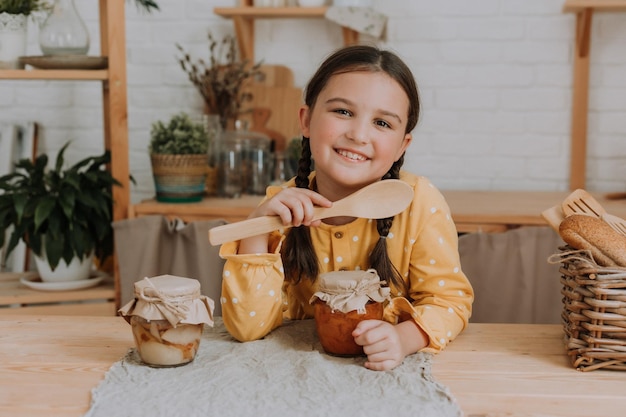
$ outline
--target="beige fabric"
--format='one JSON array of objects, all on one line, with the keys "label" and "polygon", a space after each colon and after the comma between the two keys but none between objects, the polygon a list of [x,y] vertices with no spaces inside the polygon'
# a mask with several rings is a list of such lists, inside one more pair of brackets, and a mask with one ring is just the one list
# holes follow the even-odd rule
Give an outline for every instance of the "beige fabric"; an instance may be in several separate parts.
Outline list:
[{"label": "beige fabric", "polygon": [[376,269],[369,269],[365,271],[361,270],[351,271],[335,271],[321,274],[319,278],[319,291],[315,292],[309,301],[312,303],[318,299],[325,301],[333,311],[337,310],[346,313],[356,310],[359,314],[365,314],[367,302],[372,301],[380,303],[386,301],[390,301],[390,287],[381,287],[381,281]]},{"label": "beige fabric", "polygon": [[[219,247],[211,246],[208,241],[208,230],[213,227],[225,224],[224,220],[198,221],[185,224],[179,220],[169,222],[164,216],[146,216],[114,222],[116,253],[119,265],[121,288],[121,305],[126,304],[134,298],[134,283],[146,277],[168,274],[195,279],[200,282],[202,294],[216,301],[220,298],[222,273],[224,261],[218,257]],[[214,315],[221,315],[220,303],[215,303]]]},{"label": "beige fabric", "polygon": [[111,367],[104,379],[92,392],[91,407],[84,417],[191,417],[206,416],[229,417],[281,417],[285,416],[306,417],[385,417],[462,417],[461,410],[447,387],[436,380],[431,371],[433,356],[424,352],[407,356],[399,367],[383,372],[373,371],[364,367],[365,356],[343,358],[325,354],[316,334],[314,320],[299,320],[286,323],[263,339],[247,343],[239,343],[229,336],[219,316],[215,318],[215,328],[205,326],[198,352],[193,362],[181,367],[167,368],[154,368],[143,365],[139,362],[136,349],[131,349],[127,355]]},{"label": "beige fabric", "polygon": [[461,264],[475,291],[475,298],[471,322],[520,323],[560,323],[560,315],[562,307],[561,285],[559,279],[559,266],[548,263],[548,258],[564,243],[555,231],[548,227],[525,227],[501,233],[474,233],[461,236],[459,240],[459,251],[461,258]]}]

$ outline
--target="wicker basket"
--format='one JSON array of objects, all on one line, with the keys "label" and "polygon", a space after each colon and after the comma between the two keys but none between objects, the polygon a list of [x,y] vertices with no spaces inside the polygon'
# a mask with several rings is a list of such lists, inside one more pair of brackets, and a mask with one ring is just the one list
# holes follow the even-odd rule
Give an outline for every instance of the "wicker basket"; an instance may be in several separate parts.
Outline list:
[{"label": "wicker basket", "polygon": [[598,369],[626,370],[626,268],[618,267],[602,267],[597,265],[588,251],[576,250],[568,246],[559,247],[559,253],[552,255],[549,259],[550,263],[560,263],[563,303],[562,320],[565,333],[565,340],[568,354],[572,364],[579,371],[590,371]]},{"label": "wicker basket", "polygon": [[169,155],[155,154],[150,157],[155,185],[157,201],[166,202],[181,203],[201,201],[204,195],[205,187],[205,182],[208,166],[208,160],[207,155],[202,154],[196,155]]}]

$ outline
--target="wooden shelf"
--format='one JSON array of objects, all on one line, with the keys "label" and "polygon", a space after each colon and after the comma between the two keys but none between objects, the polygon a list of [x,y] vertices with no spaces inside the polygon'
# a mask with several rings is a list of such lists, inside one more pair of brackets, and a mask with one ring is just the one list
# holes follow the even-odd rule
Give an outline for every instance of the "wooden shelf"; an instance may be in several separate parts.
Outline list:
[{"label": "wooden shelf", "polygon": [[[486,191],[464,190],[442,190],[443,195],[449,205],[458,233],[485,232],[501,232],[523,226],[549,226],[540,214],[547,208],[561,204],[570,192],[528,191]],[[133,206],[131,212],[131,217],[138,217],[148,215],[162,215],[171,219],[176,218],[187,221],[225,219],[230,222],[244,220],[262,200],[262,196],[245,195],[237,199],[215,198],[216,197],[205,198],[202,202],[189,204],[168,204],[147,200]],[[594,198],[609,212],[626,219],[626,207],[622,200],[608,199],[604,195],[593,193]]]},{"label": "wooden shelf", "polygon": [[27,70],[14,69],[10,70],[0,70],[0,79],[9,79],[18,80],[22,79],[35,80],[97,80],[103,81],[109,79],[109,74],[108,70],[38,70]]},{"label": "wooden shelf", "polygon": [[171,219],[178,218],[186,222],[202,220],[224,219],[229,222],[234,222],[246,219],[250,213],[261,201],[263,196],[244,195],[240,198],[233,199],[212,197],[206,198],[197,203],[178,204],[168,203],[160,203],[153,199],[143,201],[131,207],[130,217],[137,217],[149,215],[162,215]]},{"label": "wooden shelf", "polygon": [[598,11],[626,11],[626,0],[566,0],[563,9],[564,12],[576,12],[576,13],[588,8],[592,8]]},{"label": "wooden shelf", "polygon": [[[264,7],[242,6],[241,7],[223,8],[215,8],[214,13],[222,17],[232,19],[235,27],[235,30],[242,59],[246,59],[250,62],[255,62],[254,51],[254,23],[256,19],[315,18],[324,18],[327,7]],[[359,38],[358,32],[346,27],[342,27],[342,31],[345,45],[356,44]]]},{"label": "wooden shelf", "polygon": [[242,17],[251,18],[323,18],[327,10],[327,7],[260,7],[242,6],[244,7],[222,8],[215,8],[214,13],[226,18]]},{"label": "wooden shelf", "polygon": [[[0,79],[13,80],[49,80],[100,81],[102,86],[103,130],[104,128],[104,148],[111,152],[111,161],[109,168],[113,177],[119,181],[121,186],[112,188],[113,200],[113,221],[127,218],[130,202],[130,178],[129,163],[126,64],[125,21],[125,2],[120,0],[98,0],[99,13],[100,49],[102,56],[108,57],[108,69],[96,70],[43,70],[39,69],[13,70],[0,70]],[[119,307],[120,298],[119,287],[119,279],[115,257],[114,256],[115,282],[115,304]],[[78,292],[79,296],[83,296],[85,292]]]},{"label": "wooden shelf", "polygon": [[585,188],[586,177],[588,100],[589,76],[589,64],[591,41],[591,25],[594,11],[605,12],[626,11],[626,0],[566,0],[563,7],[563,12],[576,12],[576,33],[573,69],[573,83],[570,150],[570,190]]},{"label": "wooden shelf", "polygon": [[112,279],[108,278],[97,286],[80,290],[56,291],[40,291],[28,288],[21,284],[18,280],[23,276],[35,276],[37,273],[0,273],[0,316],[20,314],[51,315],[99,315],[112,316],[116,315],[115,296],[115,291]]}]

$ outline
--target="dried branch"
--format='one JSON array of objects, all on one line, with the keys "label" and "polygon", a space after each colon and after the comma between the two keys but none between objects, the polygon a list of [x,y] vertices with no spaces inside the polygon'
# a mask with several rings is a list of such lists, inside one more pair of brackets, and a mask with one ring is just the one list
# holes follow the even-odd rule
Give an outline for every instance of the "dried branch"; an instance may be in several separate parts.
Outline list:
[{"label": "dried branch", "polygon": [[194,60],[181,45],[175,44],[183,56],[178,59],[182,68],[187,74],[191,82],[198,90],[204,99],[208,112],[212,114],[218,114],[223,127],[225,127],[228,120],[238,118],[242,104],[252,99],[251,94],[243,91],[244,82],[249,79],[263,80],[264,74],[260,69],[261,61],[250,67],[248,60],[238,60],[234,36],[226,35],[219,44],[209,31],[208,37],[209,43],[209,60],[208,64],[201,58]]}]

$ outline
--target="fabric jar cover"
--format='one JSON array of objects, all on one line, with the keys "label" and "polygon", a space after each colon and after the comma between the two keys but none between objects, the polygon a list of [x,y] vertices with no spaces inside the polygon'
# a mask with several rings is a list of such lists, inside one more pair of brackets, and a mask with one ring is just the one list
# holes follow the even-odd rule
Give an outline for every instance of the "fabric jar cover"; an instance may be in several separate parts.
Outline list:
[{"label": "fabric jar cover", "polygon": [[359,314],[364,314],[366,310],[365,307],[369,301],[377,302],[390,301],[390,288],[381,286],[387,282],[381,281],[375,269],[369,269],[366,271],[361,270],[353,271],[334,271],[326,273],[320,275],[318,291],[314,293],[309,302],[312,303],[319,299],[326,302],[330,306],[333,311],[339,311],[346,313],[356,310]]},{"label": "fabric jar cover", "polygon": [[168,275],[162,275],[151,278],[146,277],[134,283],[135,298],[119,310],[128,323],[131,316],[138,316],[148,320],[166,320],[175,328],[179,323],[188,324],[196,324],[205,323],[213,327],[213,319],[214,301],[200,293],[200,282],[194,279]]}]

